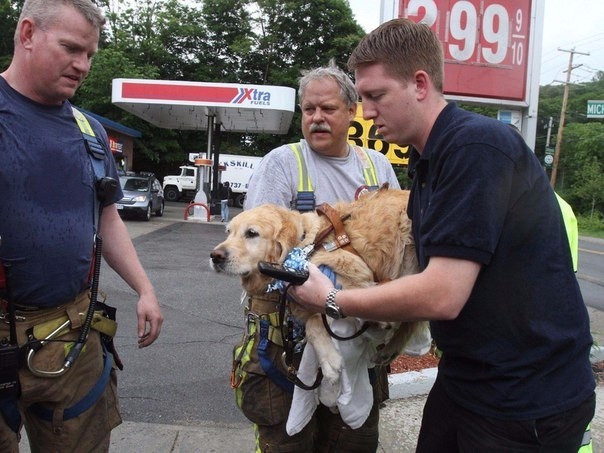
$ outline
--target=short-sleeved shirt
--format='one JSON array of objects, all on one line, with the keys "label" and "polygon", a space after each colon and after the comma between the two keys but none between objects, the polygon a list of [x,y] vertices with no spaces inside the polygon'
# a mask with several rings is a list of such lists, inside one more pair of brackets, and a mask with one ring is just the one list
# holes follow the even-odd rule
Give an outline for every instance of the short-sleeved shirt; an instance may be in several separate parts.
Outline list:
[{"label": "short-sleeved shirt", "polygon": [[409,208],[421,269],[425,268],[432,256],[450,257],[478,262],[483,266],[468,300],[456,320],[431,322],[432,335],[444,355],[438,368],[448,395],[461,405],[479,414],[501,419],[529,419],[547,416],[575,407],[593,393],[595,385],[589,360],[591,338],[588,316],[572,266],[571,255],[559,207],[546,175],[537,159],[518,133],[499,121],[465,111],[450,103],[438,117],[422,154],[412,151],[410,171],[414,178]]},{"label": "short-sleeved shirt", "polygon": [[[307,140],[301,140],[302,150],[309,176],[313,186],[317,205],[324,203],[332,204],[341,201],[353,201],[363,189],[367,189],[365,178],[363,172],[363,164],[355,151],[350,147],[348,155],[344,157],[325,157],[310,149]],[[289,145],[283,145],[273,150],[263,158],[250,179],[244,208],[249,209],[264,203],[270,203],[279,205],[289,208],[293,207],[298,194],[299,169],[295,155]],[[366,149],[368,154],[374,166],[379,184],[388,183],[390,188],[396,189],[400,188],[396,175],[388,159],[382,154],[374,150]]]},{"label": "short-sleeved shirt", "polygon": [[[94,175],[91,162],[86,150],[83,137],[75,121],[70,104],[66,102],[59,106],[41,105],[25,97],[10,87],[4,78],[0,77],[0,259],[11,263],[11,286],[14,302],[21,305],[45,307],[54,306],[70,301],[88,285],[94,238]],[[106,175],[118,179],[115,163],[109,151],[107,136],[99,122],[88,116],[88,120],[105,151]],[[118,183],[118,189],[107,205],[116,201],[123,195]]]}]

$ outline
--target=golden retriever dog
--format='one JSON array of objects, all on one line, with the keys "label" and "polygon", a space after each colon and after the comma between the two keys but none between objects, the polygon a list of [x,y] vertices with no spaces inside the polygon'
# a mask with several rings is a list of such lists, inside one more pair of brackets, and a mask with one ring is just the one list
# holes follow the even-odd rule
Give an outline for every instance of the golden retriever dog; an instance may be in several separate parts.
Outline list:
[{"label": "golden retriever dog", "polygon": [[[384,188],[364,195],[354,202],[340,203],[333,206],[343,223],[345,230],[356,253],[340,248],[330,251],[322,245],[334,242],[334,231],[325,236],[331,224],[327,216],[314,212],[301,213],[274,205],[266,204],[244,211],[232,219],[227,226],[227,239],[212,250],[210,264],[215,271],[240,277],[242,286],[249,296],[265,295],[272,278],[260,273],[258,269],[258,261],[283,262],[294,247],[303,247],[314,243],[317,236],[322,236],[321,244],[315,244],[315,250],[309,260],[315,264],[329,266],[337,275],[337,282],[344,289],[370,286],[406,275],[416,273],[418,268],[411,228],[411,222],[406,213],[409,192],[400,190],[391,190]],[[324,377],[333,385],[337,384],[342,367],[342,360],[330,337],[319,314],[312,314],[297,304],[291,303],[291,311],[294,316],[305,323],[307,341],[313,345]],[[381,345],[376,349],[373,362],[383,364],[388,363],[398,356],[420,323],[381,323],[371,322],[370,327],[364,334],[380,339]]]}]

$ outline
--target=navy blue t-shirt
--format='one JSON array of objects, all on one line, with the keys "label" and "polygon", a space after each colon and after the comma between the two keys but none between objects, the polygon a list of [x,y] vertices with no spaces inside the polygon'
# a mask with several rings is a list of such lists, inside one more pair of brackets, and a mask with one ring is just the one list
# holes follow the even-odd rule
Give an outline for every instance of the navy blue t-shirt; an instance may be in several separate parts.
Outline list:
[{"label": "navy blue t-shirt", "polygon": [[591,395],[595,387],[589,357],[592,342],[588,316],[575,274],[561,212],[546,174],[535,156],[518,133],[501,122],[459,109],[455,104],[449,104],[438,117],[422,154],[412,151],[410,171],[414,178],[409,208],[421,268],[426,268],[431,256],[451,257],[479,262],[482,268],[467,303],[455,320],[431,322],[432,334],[443,355],[439,365],[439,375],[449,396],[459,404],[481,415],[502,419],[529,419],[547,416],[575,407]]},{"label": "navy blue t-shirt", "polygon": [[[94,175],[81,133],[75,121],[70,104],[66,101],[60,106],[45,106],[32,101],[11,88],[4,78],[0,78],[0,259],[12,263],[11,286],[15,303],[30,306],[55,306],[71,300],[87,286],[93,247]],[[97,120],[87,117],[97,137],[106,150],[106,174],[118,180],[115,164],[109,150],[107,135]],[[108,204],[113,203],[121,197],[120,187]]]}]

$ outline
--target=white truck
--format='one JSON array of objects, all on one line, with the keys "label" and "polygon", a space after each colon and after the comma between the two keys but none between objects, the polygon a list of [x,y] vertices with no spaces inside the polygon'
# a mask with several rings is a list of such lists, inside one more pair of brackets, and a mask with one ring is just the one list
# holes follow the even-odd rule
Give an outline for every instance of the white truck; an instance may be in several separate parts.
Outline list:
[{"label": "white truck", "polygon": [[[249,179],[262,157],[227,154],[219,154],[219,164],[225,166],[225,170],[221,172],[221,182],[229,182],[232,193],[232,205],[238,207],[243,207]],[[197,185],[198,175],[197,177],[198,167],[191,165],[180,166],[180,175],[169,175],[164,177],[163,182],[164,198],[168,201],[176,201],[185,196],[193,198],[198,189]],[[188,159],[194,162],[198,154],[191,154]]]}]

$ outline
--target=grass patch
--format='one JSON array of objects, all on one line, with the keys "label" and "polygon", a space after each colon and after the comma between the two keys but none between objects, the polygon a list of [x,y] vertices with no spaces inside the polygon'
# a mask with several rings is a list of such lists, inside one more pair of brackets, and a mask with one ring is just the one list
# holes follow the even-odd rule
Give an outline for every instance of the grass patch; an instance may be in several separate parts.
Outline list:
[{"label": "grass patch", "polygon": [[581,215],[577,216],[578,225],[579,229],[579,234],[582,236],[586,236],[600,238],[604,238],[604,217],[599,213],[594,214],[596,215],[590,216],[583,216]]}]

